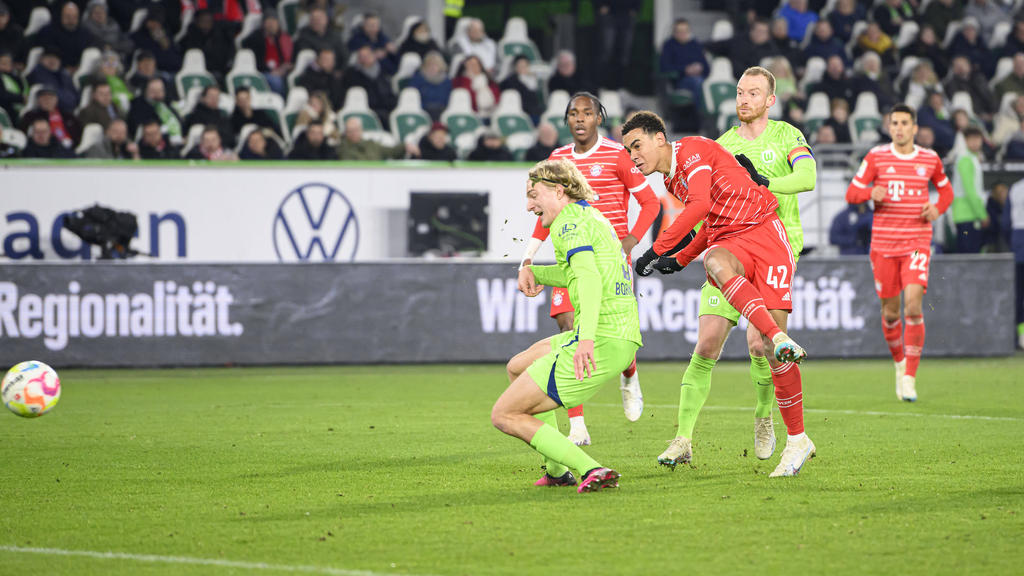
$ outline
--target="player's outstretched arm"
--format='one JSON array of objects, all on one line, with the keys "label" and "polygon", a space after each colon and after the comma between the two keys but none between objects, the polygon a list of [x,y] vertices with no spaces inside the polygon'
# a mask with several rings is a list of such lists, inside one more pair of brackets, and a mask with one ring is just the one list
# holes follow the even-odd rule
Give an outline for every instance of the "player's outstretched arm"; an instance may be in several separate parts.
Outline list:
[{"label": "player's outstretched arm", "polygon": [[568,281],[562,268],[557,265],[531,265],[524,267],[524,270],[528,268],[532,274],[537,284],[556,287],[567,287]]}]

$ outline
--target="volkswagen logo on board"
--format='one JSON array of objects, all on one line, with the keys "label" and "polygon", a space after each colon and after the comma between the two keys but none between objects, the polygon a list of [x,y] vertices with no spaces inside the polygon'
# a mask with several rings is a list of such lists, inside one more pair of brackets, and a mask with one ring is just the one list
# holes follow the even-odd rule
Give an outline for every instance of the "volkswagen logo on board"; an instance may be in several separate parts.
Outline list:
[{"label": "volkswagen logo on board", "polygon": [[279,206],[275,215],[273,226],[274,246],[279,262],[334,262],[354,260],[359,245],[359,228],[357,216],[352,205],[342,192],[325,183],[306,183],[289,192]]}]

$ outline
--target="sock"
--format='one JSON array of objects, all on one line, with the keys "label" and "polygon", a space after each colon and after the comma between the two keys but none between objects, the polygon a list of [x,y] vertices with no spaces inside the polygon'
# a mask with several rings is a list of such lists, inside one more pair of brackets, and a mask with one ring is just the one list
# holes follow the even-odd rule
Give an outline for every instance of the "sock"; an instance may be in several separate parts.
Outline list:
[{"label": "sock", "polygon": [[622,375],[626,377],[626,378],[630,378],[634,376],[636,372],[637,367],[635,356],[630,366],[626,370],[622,372]]},{"label": "sock", "polygon": [[882,321],[883,334],[894,361],[898,363],[904,359],[905,355],[903,341],[903,328],[901,320],[898,318],[894,321],[890,323],[883,316]]},{"label": "sock", "polygon": [[745,317],[763,334],[771,340],[778,334],[782,332],[765,306],[764,301],[754,287],[742,276],[736,276],[725,283],[720,289],[729,303]]},{"label": "sock", "polygon": [[[559,477],[565,474],[569,469],[562,464],[544,456],[543,460],[547,473],[553,477]],[[557,431],[558,429],[555,409],[535,415],[536,418]]]},{"label": "sock", "polygon": [[711,382],[711,372],[717,360],[703,357],[697,354],[693,354],[682,380],[678,413],[678,426],[677,435],[692,439],[694,426],[700,411],[708,396]]},{"label": "sock", "polygon": [[577,471],[581,477],[588,471],[601,466],[598,462],[547,423],[538,430],[530,441],[530,445],[548,460],[554,461]]},{"label": "sock", "polygon": [[579,405],[574,407],[568,408],[568,414],[570,418],[583,417],[584,413],[583,405]]},{"label": "sock", "polygon": [[800,372],[798,366],[792,363],[785,363],[771,369],[772,377],[775,387],[777,403],[783,419],[787,428],[788,435],[797,436],[804,432],[802,397],[802,385]]},{"label": "sock", "polygon": [[772,402],[774,398],[774,386],[772,380],[770,366],[766,357],[750,355],[751,361],[749,373],[752,381],[755,387],[756,397],[755,418],[765,418],[771,416]]},{"label": "sock", "polygon": [[905,352],[907,361],[906,374],[910,376],[916,376],[916,372],[918,368],[925,338],[925,326],[923,316],[908,316],[906,319],[905,342]]}]

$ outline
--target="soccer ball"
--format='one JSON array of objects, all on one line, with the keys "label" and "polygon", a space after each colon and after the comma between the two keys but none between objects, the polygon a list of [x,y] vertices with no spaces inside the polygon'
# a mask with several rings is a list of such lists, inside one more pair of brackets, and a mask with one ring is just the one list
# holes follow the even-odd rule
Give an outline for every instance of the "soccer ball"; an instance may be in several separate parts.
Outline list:
[{"label": "soccer ball", "polygon": [[19,416],[30,418],[41,416],[53,408],[57,403],[60,397],[61,391],[60,381],[56,371],[44,363],[37,361],[26,361],[16,365],[9,370],[3,379],[2,386],[2,399],[5,406]]}]

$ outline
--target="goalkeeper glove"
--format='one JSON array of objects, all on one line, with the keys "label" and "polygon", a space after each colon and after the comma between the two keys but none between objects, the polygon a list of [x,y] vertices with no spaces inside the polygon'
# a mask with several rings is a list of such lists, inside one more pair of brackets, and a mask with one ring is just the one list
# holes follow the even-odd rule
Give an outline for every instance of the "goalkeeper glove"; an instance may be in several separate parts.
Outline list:
[{"label": "goalkeeper glove", "polygon": [[750,160],[743,154],[738,154],[734,156],[739,163],[748,173],[753,182],[764,187],[769,187],[769,179],[758,173]]},{"label": "goalkeeper glove", "polygon": [[654,252],[653,248],[650,248],[634,262],[634,271],[640,276],[645,277],[650,275],[654,270],[653,264],[659,259],[659,255]]},{"label": "goalkeeper glove", "polygon": [[660,256],[651,266],[661,274],[671,274],[682,270],[685,267],[679,263],[674,256]]}]

